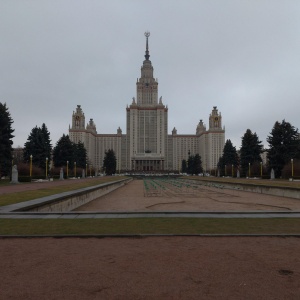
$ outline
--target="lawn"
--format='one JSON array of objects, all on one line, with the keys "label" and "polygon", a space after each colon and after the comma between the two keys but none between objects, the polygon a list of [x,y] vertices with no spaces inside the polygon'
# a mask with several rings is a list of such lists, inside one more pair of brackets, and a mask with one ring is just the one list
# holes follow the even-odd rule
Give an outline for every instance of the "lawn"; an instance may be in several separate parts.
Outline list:
[{"label": "lawn", "polygon": [[[51,184],[46,188],[41,188],[33,190],[24,191],[4,194],[0,195],[0,206],[3,206],[17,203],[35,199],[56,194],[88,187],[94,186],[105,183],[119,180],[127,178],[125,177],[111,177],[102,177],[92,178],[88,180],[69,180],[65,182],[66,184],[59,186],[51,186]],[[28,182],[27,185],[31,185]]]},{"label": "lawn", "polygon": [[300,219],[296,218],[279,218],[251,219],[235,218],[231,219],[215,218],[126,218],[122,219],[0,219],[0,235],[90,235],[95,234],[114,235],[119,234],[123,235],[130,234],[177,234],[181,235],[198,234],[300,234]]}]

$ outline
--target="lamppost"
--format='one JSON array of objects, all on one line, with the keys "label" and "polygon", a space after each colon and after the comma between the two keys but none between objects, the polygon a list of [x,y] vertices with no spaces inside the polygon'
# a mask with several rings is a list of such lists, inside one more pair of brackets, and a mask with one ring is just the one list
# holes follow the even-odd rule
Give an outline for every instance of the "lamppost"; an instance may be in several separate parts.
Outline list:
[{"label": "lamppost", "polygon": [[292,179],[294,176],[294,166],[293,159],[291,159],[292,175]]},{"label": "lamppost", "polygon": [[32,175],[32,160],[33,156],[31,154],[30,156],[30,178]]},{"label": "lamppost", "polygon": [[232,166],[232,178],[234,174],[233,171],[234,173],[233,168],[233,163]]},{"label": "lamppost", "polygon": [[69,161],[67,161],[67,177],[68,179],[68,175],[69,165]]},{"label": "lamppost", "polygon": [[250,177],[250,161],[249,163],[249,179]]},{"label": "lamppost", "polygon": [[262,162],[260,162],[260,175],[262,179]]},{"label": "lamppost", "polygon": [[74,172],[76,178],[76,162],[74,162]]},{"label": "lamppost", "polygon": [[87,163],[86,165],[86,169],[85,174],[86,172],[86,177],[88,177],[87,168]]},{"label": "lamppost", "polygon": [[90,178],[91,176],[91,171],[92,167],[90,163],[89,168],[90,166]]},{"label": "lamppost", "polygon": [[48,157],[46,157],[46,178],[47,180],[48,172]]}]

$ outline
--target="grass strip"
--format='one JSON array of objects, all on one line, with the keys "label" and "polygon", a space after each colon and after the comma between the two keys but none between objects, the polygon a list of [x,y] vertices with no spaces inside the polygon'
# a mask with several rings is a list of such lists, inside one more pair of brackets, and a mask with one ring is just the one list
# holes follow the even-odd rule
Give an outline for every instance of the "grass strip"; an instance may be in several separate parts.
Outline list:
[{"label": "grass strip", "polygon": [[[84,180],[68,180],[67,184],[59,186],[54,186],[56,185],[51,186],[51,182],[49,182],[49,187],[45,188],[40,188],[33,190],[24,191],[12,193],[4,194],[0,195],[0,206],[3,206],[17,203],[35,199],[48,196],[65,192],[93,186],[98,185],[104,183],[116,181],[127,178],[126,177],[100,177],[92,179]],[[28,185],[30,186],[30,182]]]},{"label": "grass strip", "polygon": [[125,218],[123,219],[0,219],[0,235],[45,235],[68,234],[148,234],[203,234],[300,234],[300,218],[271,218],[253,219],[235,218],[231,219],[215,218]]}]

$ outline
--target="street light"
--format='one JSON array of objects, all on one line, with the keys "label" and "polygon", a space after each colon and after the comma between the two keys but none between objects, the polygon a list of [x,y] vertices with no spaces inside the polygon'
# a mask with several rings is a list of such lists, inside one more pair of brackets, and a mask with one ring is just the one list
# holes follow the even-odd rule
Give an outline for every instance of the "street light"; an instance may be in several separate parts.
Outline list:
[{"label": "street light", "polygon": [[74,162],[74,168],[75,178],[76,176],[76,162]]},{"label": "street light", "polygon": [[249,163],[249,179],[250,177],[250,161]]},{"label": "street light", "polygon": [[32,160],[33,156],[31,154],[30,156],[30,178],[32,175]]},{"label": "street light", "polygon": [[88,177],[87,167],[87,163],[86,165],[86,169],[85,174],[86,172],[86,177]]},{"label": "street light", "polygon": [[292,173],[292,179],[294,176],[294,166],[293,159],[291,159]]},{"label": "street light", "polygon": [[233,176],[233,171],[234,173],[233,168],[233,163],[232,166],[232,178]]},{"label": "street light", "polygon": [[46,157],[46,178],[47,180],[48,172],[48,157]]},{"label": "street light", "polygon": [[69,165],[69,161],[67,161],[67,177],[68,179],[68,175]]}]

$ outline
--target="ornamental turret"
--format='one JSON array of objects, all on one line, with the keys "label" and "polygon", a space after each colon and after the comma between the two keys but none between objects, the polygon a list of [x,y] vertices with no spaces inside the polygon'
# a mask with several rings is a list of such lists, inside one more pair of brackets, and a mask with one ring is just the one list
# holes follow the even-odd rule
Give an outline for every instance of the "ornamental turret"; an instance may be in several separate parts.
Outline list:
[{"label": "ornamental turret", "polygon": [[84,131],[85,127],[85,116],[81,108],[81,105],[77,105],[76,111],[73,111],[72,120],[72,129],[78,129],[76,130],[83,129]]},{"label": "ornamental turret", "polygon": [[197,126],[196,130],[196,134],[197,136],[200,135],[206,131],[206,126],[204,124],[202,119],[201,119]]},{"label": "ornamental turret", "polygon": [[88,131],[96,134],[97,133],[96,128],[96,126],[93,120],[94,119],[90,119],[89,123],[87,124],[86,129]]},{"label": "ornamental turret", "polygon": [[209,122],[209,130],[222,130],[222,118],[221,113],[219,113],[217,108],[218,107],[214,106],[211,115],[210,113]]}]

